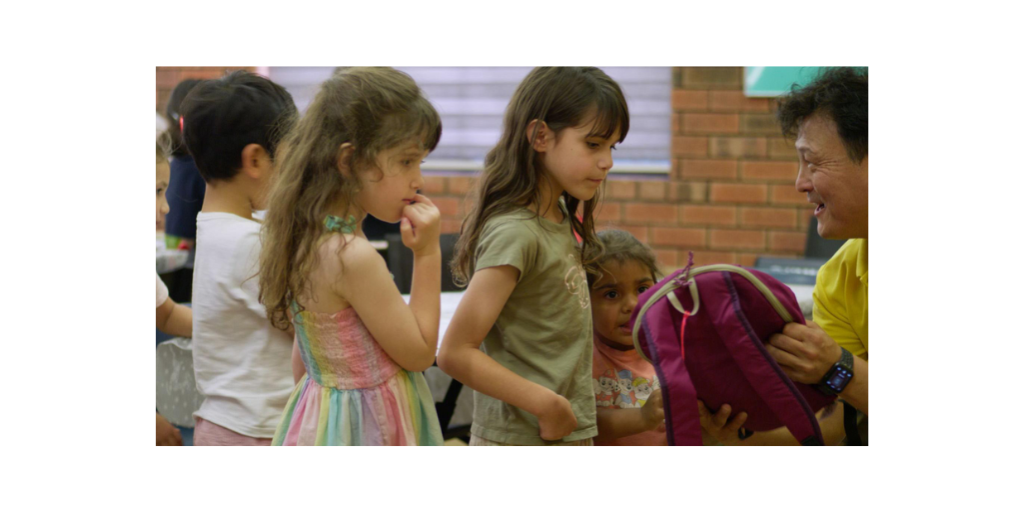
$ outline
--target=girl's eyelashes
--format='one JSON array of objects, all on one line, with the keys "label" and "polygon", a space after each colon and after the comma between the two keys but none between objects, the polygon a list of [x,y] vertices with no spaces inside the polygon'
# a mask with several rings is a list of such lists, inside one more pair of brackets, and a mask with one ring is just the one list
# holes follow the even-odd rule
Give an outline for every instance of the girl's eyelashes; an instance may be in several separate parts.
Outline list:
[{"label": "girl's eyelashes", "polygon": [[[611,290],[604,294],[605,298],[612,300],[619,298],[618,291]],[[638,295],[643,293],[650,289],[650,286],[646,285],[643,285],[638,288]]]},{"label": "girl's eyelashes", "polygon": [[[603,143],[604,142],[597,142],[587,141],[587,146],[592,149],[599,149]],[[614,151],[617,150],[617,145],[614,144],[610,146],[610,150]]]}]

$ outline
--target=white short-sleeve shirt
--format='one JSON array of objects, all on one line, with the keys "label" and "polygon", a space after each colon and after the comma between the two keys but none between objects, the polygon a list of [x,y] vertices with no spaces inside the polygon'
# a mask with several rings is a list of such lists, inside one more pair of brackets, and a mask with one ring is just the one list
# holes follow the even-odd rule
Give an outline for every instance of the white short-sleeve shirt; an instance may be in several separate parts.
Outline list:
[{"label": "white short-sleeve shirt", "polygon": [[197,219],[196,255],[193,280],[193,358],[197,388],[206,398],[195,415],[215,424],[250,437],[269,438],[273,436],[294,385],[291,364],[292,338],[286,333],[273,327],[267,317],[265,308],[258,300],[259,223],[233,214],[217,212],[200,212]]}]

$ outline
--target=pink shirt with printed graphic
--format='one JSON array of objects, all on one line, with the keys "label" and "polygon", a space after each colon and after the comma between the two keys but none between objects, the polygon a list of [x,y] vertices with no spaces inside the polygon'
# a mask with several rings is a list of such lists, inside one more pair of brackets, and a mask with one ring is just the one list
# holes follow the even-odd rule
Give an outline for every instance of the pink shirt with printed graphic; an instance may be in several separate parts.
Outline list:
[{"label": "pink shirt with printed graphic", "polygon": [[[638,408],[643,406],[653,391],[661,389],[656,374],[652,365],[641,358],[635,349],[620,351],[612,348],[599,341],[594,341],[593,384],[598,408],[622,409],[627,408]],[[662,426],[657,429],[620,438],[609,444],[623,446],[652,445],[667,445],[667,436]]]}]

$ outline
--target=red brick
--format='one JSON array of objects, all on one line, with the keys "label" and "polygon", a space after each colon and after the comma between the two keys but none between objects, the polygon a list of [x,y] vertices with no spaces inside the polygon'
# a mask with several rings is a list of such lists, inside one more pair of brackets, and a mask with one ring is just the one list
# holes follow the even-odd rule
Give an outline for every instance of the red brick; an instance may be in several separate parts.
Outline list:
[{"label": "red brick", "polygon": [[441,219],[441,233],[459,233],[461,228],[462,220],[460,219],[452,219]]},{"label": "red brick", "polygon": [[777,159],[784,158],[795,160],[799,157],[795,149],[795,141],[780,137],[774,137],[767,139],[768,153],[768,157]]},{"label": "red brick", "polygon": [[732,179],[736,179],[738,166],[736,161],[732,160],[688,160],[682,160],[682,171],[681,175],[682,179],[703,178]]},{"label": "red brick", "polygon": [[748,267],[753,267],[759,257],[758,254],[742,253],[738,255],[738,265]]},{"label": "red brick", "polygon": [[769,98],[756,98],[746,97],[742,91],[710,91],[710,107],[711,111],[722,112],[769,112]]},{"label": "red brick", "polygon": [[476,200],[472,197],[468,197],[461,200],[460,203],[460,213],[463,217],[467,216],[472,208],[475,204]]},{"label": "red brick", "polygon": [[806,193],[798,191],[793,183],[788,185],[771,185],[771,203],[776,204],[808,205]]},{"label": "red brick", "polygon": [[802,232],[780,232],[771,232],[769,239],[769,250],[774,251],[786,251],[797,252],[802,254],[805,250],[806,244],[806,233]]},{"label": "red brick", "polygon": [[732,226],[736,225],[737,219],[737,208],[732,206],[697,206],[685,205],[681,207],[680,222],[686,224],[701,224],[723,226]]},{"label": "red brick", "polygon": [[[700,266],[714,264],[737,264],[736,253],[732,252],[720,252],[698,251],[694,251],[694,266]],[[680,255],[680,261],[684,263],[688,256],[686,255]]]},{"label": "red brick", "polygon": [[797,175],[798,165],[796,162],[743,162],[741,168],[741,176],[743,180],[763,180],[780,181],[794,183]]},{"label": "red brick", "polygon": [[648,243],[649,238],[648,233],[650,228],[646,226],[630,225],[617,225],[611,229],[617,229],[629,232],[639,241],[643,243]]},{"label": "red brick", "polygon": [[672,109],[678,111],[706,111],[708,107],[708,91],[702,90],[697,90],[677,89],[672,91]]},{"label": "red brick", "polygon": [[636,198],[636,182],[631,180],[608,180],[606,183],[606,197],[610,199],[621,199],[632,200]]},{"label": "red brick", "polygon": [[448,177],[448,193],[454,195],[466,195],[474,184],[476,180],[474,178],[466,177]]},{"label": "red brick", "polygon": [[674,268],[678,266],[677,259],[678,252],[676,250],[668,249],[653,249],[658,265],[665,268]]},{"label": "red brick", "polygon": [[763,157],[767,156],[767,144],[766,139],[762,138],[726,137],[709,137],[709,141],[707,154],[713,157],[724,158],[740,158]]},{"label": "red brick", "polygon": [[769,227],[792,228],[797,227],[797,213],[795,209],[791,208],[740,208],[740,222],[743,227]]},{"label": "red brick", "polygon": [[668,201],[682,203],[706,203],[708,186],[707,182],[690,181],[681,183],[677,182],[669,184],[668,191]]},{"label": "red brick", "polygon": [[179,70],[172,68],[158,68],[156,70],[156,84],[158,88],[166,89],[169,90],[176,86],[180,79],[181,74]]},{"label": "red brick", "polygon": [[625,219],[630,222],[676,223],[678,209],[676,205],[660,204],[638,204],[634,203],[625,205]]},{"label": "red brick", "polygon": [[694,113],[682,115],[683,134],[734,134],[739,133],[739,115],[735,114],[702,114]]},{"label": "red brick", "polygon": [[641,181],[639,184],[639,198],[643,200],[658,201],[662,201],[665,199],[668,186],[669,187],[670,183],[663,181]]},{"label": "red brick", "polygon": [[812,210],[809,204],[806,209],[802,208],[797,208],[797,228],[801,230],[806,231],[810,223],[810,219],[813,217],[813,208]]},{"label": "red brick", "polygon": [[662,228],[656,227],[652,229],[650,246],[668,246],[679,247],[689,249],[704,248],[706,245],[706,229],[684,228]]},{"label": "red brick", "polygon": [[744,114],[740,115],[740,131],[747,134],[770,135],[772,136],[781,135],[781,128],[774,114],[759,114]]},{"label": "red brick", "polygon": [[454,217],[460,215],[460,200],[453,198],[431,198],[432,201],[438,209],[443,217]]},{"label": "red brick", "polygon": [[595,211],[595,216],[596,220],[603,223],[612,222],[616,223],[621,221],[622,215],[622,203],[602,201],[597,207]]},{"label": "red brick", "polygon": [[672,138],[672,155],[686,157],[704,157],[708,156],[709,140],[707,137],[694,137],[678,136]]},{"label": "red brick", "polygon": [[710,249],[754,249],[763,250],[765,247],[766,239],[765,232],[760,230],[735,230],[713,229],[710,232]]},{"label": "red brick", "polygon": [[710,187],[710,201],[714,203],[766,203],[768,192],[768,185],[746,184],[731,184],[713,183]]},{"label": "red brick", "polygon": [[423,194],[429,196],[433,194],[444,194],[446,186],[446,178],[439,176],[424,176],[424,185],[422,189]]},{"label": "red brick", "polygon": [[689,88],[696,88],[719,89],[742,90],[743,84],[743,67],[684,67],[682,70],[682,82],[684,87]]}]

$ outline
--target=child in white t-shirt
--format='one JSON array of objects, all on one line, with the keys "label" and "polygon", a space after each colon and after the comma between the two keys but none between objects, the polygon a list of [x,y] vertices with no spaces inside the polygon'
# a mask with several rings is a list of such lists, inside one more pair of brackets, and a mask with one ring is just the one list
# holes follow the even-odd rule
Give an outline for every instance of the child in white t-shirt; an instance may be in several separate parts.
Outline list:
[{"label": "child in white t-shirt", "polygon": [[267,183],[274,170],[273,160],[277,144],[297,112],[292,98],[282,87],[258,75],[240,71],[219,79],[206,81],[194,87],[181,105],[183,138],[208,188],[198,217],[193,289],[193,358],[197,388],[206,397],[196,414],[195,445],[269,445],[294,383],[290,361],[292,336],[271,326],[258,299],[258,265],[261,225],[252,215],[253,210],[264,209]]}]

